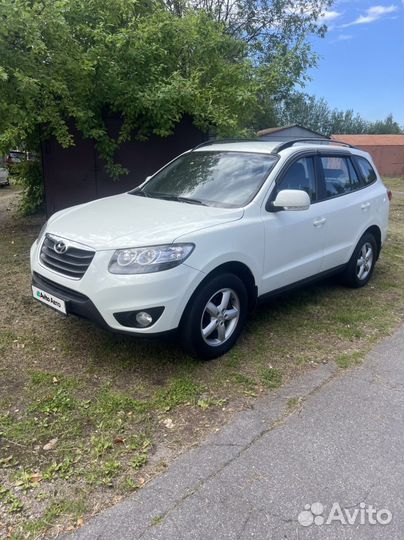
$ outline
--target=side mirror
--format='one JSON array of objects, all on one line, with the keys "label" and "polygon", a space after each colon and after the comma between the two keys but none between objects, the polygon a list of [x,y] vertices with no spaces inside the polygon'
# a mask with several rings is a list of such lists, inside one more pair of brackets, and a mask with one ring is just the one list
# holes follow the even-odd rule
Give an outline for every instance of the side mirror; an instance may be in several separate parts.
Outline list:
[{"label": "side mirror", "polygon": [[286,189],[279,192],[276,197],[272,204],[276,209],[290,210],[295,211],[307,210],[310,206],[310,197],[305,191],[301,190],[296,190]]},{"label": "side mirror", "polygon": [[144,182],[147,182],[149,180],[151,180],[149,179],[153,176],[150,175],[146,177]]}]

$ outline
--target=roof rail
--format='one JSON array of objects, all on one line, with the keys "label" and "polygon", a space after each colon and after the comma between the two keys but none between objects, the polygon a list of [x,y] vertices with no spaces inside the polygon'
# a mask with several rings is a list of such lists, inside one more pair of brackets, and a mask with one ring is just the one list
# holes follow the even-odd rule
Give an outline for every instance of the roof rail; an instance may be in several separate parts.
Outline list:
[{"label": "roof rail", "polygon": [[218,143],[222,143],[243,142],[264,142],[269,143],[267,142],[269,141],[258,138],[226,138],[222,139],[211,139],[207,141],[201,143],[192,149],[194,150],[198,149],[202,147],[212,145]]},{"label": "roof rail", "polygon": [[292,146],[297,143],[303,142],[315,142],[318,144],[341,145],[341,146],[353,148],[353,146],[347,143],[331,139],[307,138],[295,138],[297,139],[292,139],[288,141],[285,141],[281,143],[273,149],[272,153],[277,153],[283,150]]}]

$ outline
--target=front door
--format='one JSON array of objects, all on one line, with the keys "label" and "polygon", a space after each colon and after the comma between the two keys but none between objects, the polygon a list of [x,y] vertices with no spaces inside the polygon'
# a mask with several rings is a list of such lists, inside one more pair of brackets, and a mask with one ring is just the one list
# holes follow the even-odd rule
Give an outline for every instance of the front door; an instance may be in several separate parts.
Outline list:
[{"label": "front door", "polygon": [[324,246],[324,227],[326,219],[322,212],[322,203],[317,202],[318,198],[318,184],[314,156],[308,155],[298,159],[291,163],[279,179],[269,197],[269,201],[273,200],[278,192],[284,189],[300,189],[305,191],[309,194],[311,202],[309,209],[301,211],[283,210],[273,212],[263,208],[263,218],[265,230],[265,249],[262,294],[278,289],[317,274],[321,272]]}]

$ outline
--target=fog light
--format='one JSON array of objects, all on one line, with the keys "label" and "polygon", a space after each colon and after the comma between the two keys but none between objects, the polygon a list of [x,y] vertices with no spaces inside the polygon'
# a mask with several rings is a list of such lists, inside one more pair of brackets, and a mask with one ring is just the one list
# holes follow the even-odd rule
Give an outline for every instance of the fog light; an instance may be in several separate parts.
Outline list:
[{"label": "fog light", "polygon": [[143,310],[126,312],[114,313],[114,316],[120,325],[130,328],[145,328],[155,324],[158,321],[164,310],[164,306],[160,306],[158,307],[145,307]]},{"label": "fog light", "polygon": [[140,327],[146,327],[151,324],[153,320],[152,316],[148,313],[144,311],[142,311],[136,314],[136,320]]}]

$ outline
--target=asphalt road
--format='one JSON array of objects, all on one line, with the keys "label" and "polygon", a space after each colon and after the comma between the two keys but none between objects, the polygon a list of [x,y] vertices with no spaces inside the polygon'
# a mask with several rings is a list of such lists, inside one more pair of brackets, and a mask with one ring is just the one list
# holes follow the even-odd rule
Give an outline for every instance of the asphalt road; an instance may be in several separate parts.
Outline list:
[{"label": "asphalt road", "polygon": [[[76,532],[66,537],[70,540],[136,540],[181,540],[263,539],[330,540],[404,540],[404,390],[403,327],[371,352],[362,366],[340,373],[331,365],[325,365],[308,373],[291,384],[257,401],[253,409],[238,413],[231,422],[200,447],[181,456],[164,475],[151,482],[134,496],[94,518]],[[298,396],[302,398],[299,406],[291,411],[287,400]]]}]

